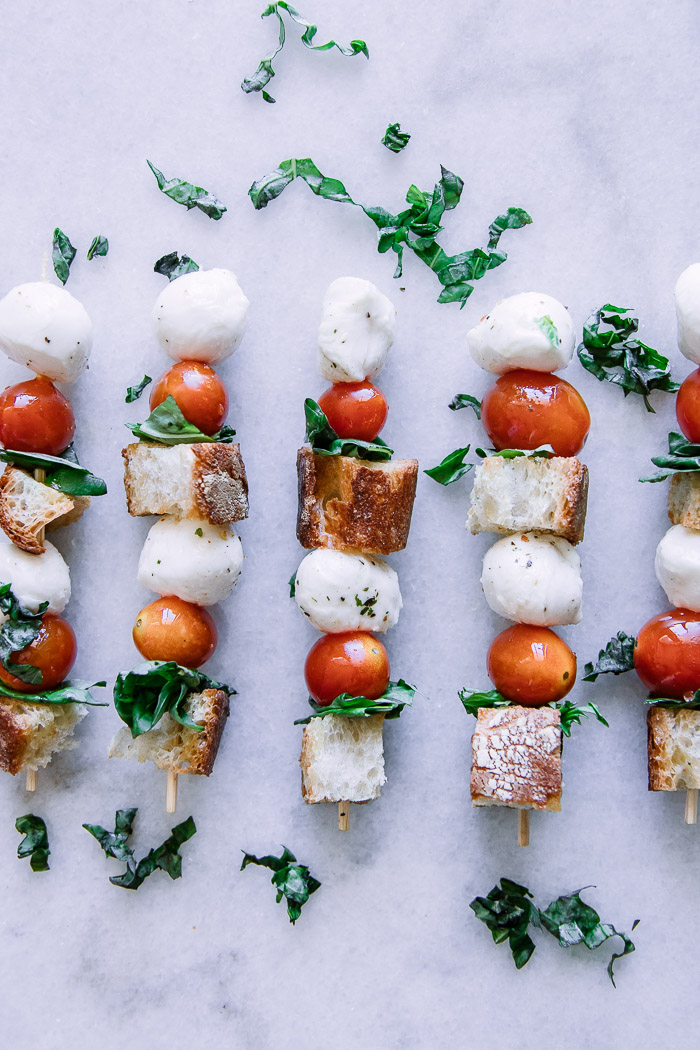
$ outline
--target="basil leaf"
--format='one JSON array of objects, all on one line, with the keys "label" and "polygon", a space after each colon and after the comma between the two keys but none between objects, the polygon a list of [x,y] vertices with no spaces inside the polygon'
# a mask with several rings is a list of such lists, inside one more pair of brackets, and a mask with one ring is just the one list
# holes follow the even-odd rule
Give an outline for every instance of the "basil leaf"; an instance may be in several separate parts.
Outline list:
[{"label": "basil leaf", "polygon": [[503,449],[498,451],[494,449],[485,450],[481,448],[475,448],[475,453],[482,459],[493,457],[501,457],[507,459],[513,459],[521,457],[538,458],[551,458],[556,455],[551,445],[547,444],[531,450],[513,449]]},{"label": "basil leaf", "polygon": [[96,256],[105,257],[108,253],[109,247],[109,243],[107,238],[101,235],[97,235],[93,239],[87,253],[87,258],[89,262]]},{"label": "basil leaf", "polygon": [[0,696],[27,703],[58,704],[78,703],[93,706],[105,707],[109,704],[96,701],[92,698],[90,690],[97,687],[106,687],[106,681],[101,681],[89,684],[80,680],[66,680],[54,689],[32,694],[16,692],[0,681]]},{"label": "basil leaf", "polygon": [[314,714],[295,720],[294,725],[307,725],[313,718],[331,715],[340,715],[353,718],[365,718],[375,714],[384,714],[386,719],[398,718],[406,705],[411,706],[417,688],[410,685],[401,678],[397,682],[390,681],[384,694],[376,699],[370,699],[345,693],[338,695],[330,705],[320,705],[309,696],[309,702]]},{"label": "basil leaf", "polygon": [[182,877],[182,857],[179,851],[181,846],[197,832],[195,822],[191,816],[173,828],[170,835],[159,847],[150,850],[146,857],[137,863],[128,841],[133,829],[132,825],[137,808],[116,811],[114,834],[108,832],[101,825],[86,824],[81,825],[99,842],[106,855],[126,863],[128,868],[119,876],[110,877],[111,884],[136,891],[149,876],[159,869],[165,871],[173,880]]},{"label": "basil leaf", "polygon": [[159,188],[165,195],[189,210],[197,208],[210,218],[218,221],[227,210],[226,206],[207,190],[178,178],[167,179],[148,159],[148,165],[155,177]]},{"label": "basil leaf", "polygon": [[636,338],[639,322],[630,309],[606,304],[589,316],[583,328],[583,341],[576,350],[581,364],[599,380],[616,384],[622,387],[625,396],[634,393],[642,396],[648,412],[655,412],[648,399],[649,393],[655,389],[671,392],[677,391],[680,385],[671,379],[668,359]]},{"label": "basil leaf", "polygon": [[453,398],[448,407],[453,411],[457,411],[461,409],[469,407],[473,409],[477,419],[481,419],[481,403],[479,399],[474,396],[467,394],[456,394]]},{"label": "basil leaf", "polygon": [[700,470],[700,444],[690,442],[681,434],[677,432],[670,432],[668,436],[669,451],[667,455],[652,457],[652,463],[661,468],[659,473],[639,478],[639,482],[659,482],[678,472],[695,472]]},{"label": "basil leaf", "polygon": [[297,572],[296,574],[296,570],[292,575],[289,580],[290,598],[295,598],[295,584]]},{"label": "basil leaf", "polygon": [[236,690],[211,678],[200,671],[182,666],[173,661],[147,661],[136,666],[130,672],[118,674],[114,686],[114,705],[119,716],[129,728],[133,738],[153,728],[166,713],[182,725],[199,731],[204,727],[193,721],[185,712],[185,704],[191,694],[206,689],[224,690],[229,696],[236,694]]},{"label": "basil leaf", "polygon": [[15,827],[17,831],[25,836],[17,848],[17,855],[21,860],[29,855],[31,871],[38,872],[50,870],[48,859],[50,852],[47,830],[45,822],[42,818],[31,813],[15,819]]},{"label": "basil leaf", "polygon": [[240,870],[242,871],[250,864],[262,866],[274,871],[271,881],[276,888],[276,902],[280,903],[284,896],[290,921],[293,925],[300,916],[302,907],[308,900],[311,894],[317,891],[321,885],[320,881],[311,875],[308,866],[296,863],[296,856],[284,845],[281,857],[270,855],[259,857],[244,851],[244,856]]},{"label": "basil leaf", "polygon": [[618,675],[634,669],[633,655],[636,642],[636,637],[627,635],[624,631],[619,631],[607,644],[605,648],[599,651],[598,658],[595,664],[591,662],[585,663],[583,681],[593,682],[602,674],[610,673]]},{"label": "basil leaf", "polygon": [[666,698],[650,695],[644,702],[650,705],[674,708],[691,709],[693,710],[700,709],[700,689],[695,691],[689,699]]},{"label": "basil leaf", "polygon": [[80,466],[71,444],[60,456],[51,456],[40,453],[31,453],[8,449],[0,449],[0,461],[10,463],[15,466],[33,471],[39,469],[45,470],[45,484],[70,496],[97,496],[107,493],[107,487],[104,480],[92,474],[87,468]]},{"label": "basil leaf", "polygon": [[187,420],[172,395],[168,395],[162,403],[155,408],[144,422],[139,424],[126,423],[125,426],[133,432],[140,440],[168,445],[188,443],[226,443],[231,441],[237,432],[228,426],[222,427],[220,431],[213,435],[207,435]]},{"label": "basil leaf", "polygon": [[187,273],[199,270],[199,265],[187,255],[178,257],[177,252],[172,252],[158,259],[154,266],[154,271],[166,277],[171,281]]},{"label": "basil leaf", "polygon": [[473,463],[464,463],[464,458],[469,451],[469,445],[464,448],[456,449],[444,458],[441,463],[432,468],[422,471],[435,481],[444,486],[451,484],[463,477],[473,467]]},{"label": "basil leaf", "polygon": [[560,339],[558,330],[550,317],[545,315],[535,319],[535,323],[543,332],[554,348],[560,348]]},{"label": "basil leaf", "polygon": [[54,271],[56,275],[64,286],[70,274],[70,267],[76,255],[76,249],[71,243],[67,235],[59,228],[55,228],[53,235],[52,250],[52,259]]},{"label": "basil leaf", "polygon": [[381,141],[389,150],[395,153],[400,153],[408,144],[412,135],[401,131],[399,123],[395,123],[388,126]]},{"label": "basil leaf", "polygon": [[609,724],[595,704],[591,702],[583,705],[576,704],[575,702],[565,700],[561,702],[551,702],[548,706],[559,709],[560,713],[560,721],[562,734],[569,738],[573,724],[581,724],[581,718],[593,715],[604,726],[609,727]]},{"label": "basil leaf", "polygon": [[[585,716],[594,715],[603,725],[608,726],[608,722],[604,718],[595,704],[591,703],[580,705],[568,700],[558,702],[553,700],[547,706],[560,710],[560,727],[563,735],[570,737],[572,725],[581,723],[581,718]],[[508,699],[495,689],[490,691],[472,691],[465,688],[457,693],[467,713],[477,718],[479,708],[498,708],[512,706],[517,706],[517,701],[512,701]]]},{"label": "basil leaf", "polygon": [[129,863],[133,857],[133,850],[128,844],[128,840],[133,831],[133,822],[137,812],[137,808],[116,810],[114,832],[109,832],[100,825],[90,824],[83,824],[82,827],[90,833],[96,839],[107,856],[120,861]]},{"label": "basil leaf", "polygon": [[[613,967],[615,960],[635,951],[635,946],[628,936],[611,925],[601,923],[598,913],[590,906],[584,903],[580,897],[581,889],[569,895],[562,896],[550,903],[546,910],[540,913],[541,926],[558,939],[559,944],[563,947],[569,947],[582,943],[591,951],[613,937],[620,937],[623,943],[623,951],[613,954],[606,970],[615,988]],[[632,931],[638,924],[639,920],[634,921]]]},{"label": "basil leaf", "polygon": [[22,606],[12,591],[10,583],[0,584],[0,613],[7,617],[0,627],[0,664],[15,677],[28,684],[39,684],[42,680],[41,671],[35,666],[13,662],[10,656],[23,650],[34,641],[41,631],[43,614],[48,606],[48,602],[43,602],[35,613]]},{"label": "basil leaf", "polygon": [[330,425],[326,416],[316,401],[308,397],[304,403],[306,426],[305,440],[309,442],[314,452],[321,455],[341,455],[373,461],[390,461],[393,451],[380,438],[376,438],[372,443],[358,439],[341,439]]},{"label": "basil leaf", "polygon": [[362,53],[369,59],[369,53],[366,43],[361,40],[352,40],[348,46],[343,46],[332,40],[323,45],[314,45],[313,40],[318,30],[316,26],[304,20],[292,6],[283,0],[269,4],[261,14],[262,19],[275,14],[279,24],[278,45],[262,58],[255,73],[241,82],[241,89],[246,93],[261,92],[265,102],[272,103],[276,101],[265,89],[275,73],[271,64],[284,46],[286,37],[285,25],[280,10],[285,11],[293,21],[305,29],[300,40],[307,48],[317,51],[326,51],[336,47],[343,56],[351,56]]},{"label": "basil leaf", "polygon": [[152,382],[152,378],[145,374],[143,378],[137,385],[127,387],[127,391],[125,399],[125,403],[132,403],[139,399],[145,388]]},{"label": "basil leaf", "polygon": [[478,713],[479,708],[484,707],[494,708],[512,706],[512,702],[504,697],[498,690],[484,691],[473,691],[462,688],[458,694],[460,699],[467,713],[476,717]]}]

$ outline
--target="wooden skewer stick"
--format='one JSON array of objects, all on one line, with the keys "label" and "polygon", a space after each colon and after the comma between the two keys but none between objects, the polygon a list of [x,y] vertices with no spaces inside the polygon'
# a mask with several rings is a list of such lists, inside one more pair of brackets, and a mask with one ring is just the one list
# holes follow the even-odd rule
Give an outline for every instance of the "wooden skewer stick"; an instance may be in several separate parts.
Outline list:
[{"label": "wooden skewer stick", "polygon": [[338,827],[340,831],[349,831],[350,823],[350,802],[346,801],[340,801],[338,804]]},{"label": "wooden skewer stick", "polygon": [[173,815],[177,809],[178,774],[172,771],[168,771],[167,775],[166,798],[166,812]]},{"label": "wooden skewer stick", "polygon": [[38,779],[37,770],[28,769],[26,775],[26,790],[30,792],[36,791],[37,787]]},{"label": "wooden skewer stick", "polygon": [[[29,769],[26,775],[26,791],[33,792],[37,790],[38,782],[38,771]],[[34,478],[39,482],[45,482],[45,471],[37,468],[34,472]],[[37,537],[40,544],[44,543],[45,529],[40,529]]]},{"label": "wooden skewer stick", "polygon": [[518,809],[518,846],[529,846],[529,836],[530,814],[529,809]]},{"label": "wooden skewer stick", "polygon": [[698,789],[686,789],[685,816],[685,824],[696,824],[698,812]]}]

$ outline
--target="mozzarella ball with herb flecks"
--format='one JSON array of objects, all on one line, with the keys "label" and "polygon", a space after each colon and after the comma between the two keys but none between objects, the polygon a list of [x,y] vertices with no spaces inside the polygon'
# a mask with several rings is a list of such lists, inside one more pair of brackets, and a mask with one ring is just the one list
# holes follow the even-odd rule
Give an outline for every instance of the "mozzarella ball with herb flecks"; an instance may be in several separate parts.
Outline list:
[{"label": "mozzarella ball with herb flecks", "polygon": [[675,288],[675,300],[677,323],[677,336],[678,346],[682,354],[688,359],[696,364],[700,364],[700,263],[695,263],[686,268],[678,279]]},{"label": "mozzarella ball with herb flecks", "polygon": [[681,525],[675,525],[668,530],[658,545],[655,558],[655,569],[657,578],[672,605],[700,613],[700,532]]},{"label": "mozzarella ball with herb flecks", "polygon": [[390,300],[371,282],[353,277],[341,277],[334,281],[327,290],[323,300],[318,340],[319,348],[317,361],[320,375],[334,383],[358,382],[374,379],[382,369],[395,337],[396,310]]},{"label": "mozzarella ball with herb flecks", "polygon": [[164,351],[175,360],[194,360],[214,365],[227,358],[234,352],[246,329],[249,301],[239,286],[236,276],[230,270],[219,268],[186,273],[170,282],[158,297],[152,312],[154,331]]},{"label": "mozzarella ball with herb flecks", "polygon": [[469,351],[476,364],[489,372],[499,375],[514,369],[528,369],[536,371],[551,372],[565,368],[571,361],[576,341],[574,327],[567,309],[553,297],[542,293],[524,292],[499,301],[490,313],[483,318],[467,335]]},{"label": "mozzarella ball with herb flecks", "polygon": [[379,557],[365,554],[356,555],[328,549],[317,549],[308,554],[301,562],[295,577],[295,598],[300,610],[318,630],[328,633],[337,633],[360,630],[383,633],[398,622],[402,601],[397,573]]},{"label": "mozzarella ball with herb flecks", "polygon": [[481,581],[485,597],[492,610],[505,618],[518,622],[549,627],[557,625],[576,624],[581,620],[582,586],[580,558],[572,545],[563,538],[540,532],[514,533],[496,542],[487,552],[484,558]]},{"label": "mozzarella ball with herb flecks", "polygon": [[36,612],[44,602],[49,602],[46,611],[59,614],[64,610],[70,598],[71,588],[69,568],[59,551],[48,541],[44,541],[45,551],[38,555],[29,553],[3,539],[0,543],[0,584],[10,584],[12,592],[20,603],[30,611]]},{"label": "mozzarella ball with herb flecks", "polygon": [[74,382],[85,368],[92,347],[93,331],[92,323],[83,305],[63,288],[44,281],[22,284],[12,289],[0,302],[0,348],[12,361],[25,366],[37,374],[58,382]]},{"label": "mozzarella ball with herb flecks", "polygon": [[138,568],[138,583],[162,596],[175,596],[187,602],[208,606],[224,600],[229,596],[241,572],[243,557],[241,541],[229,528],[212,525],[203,520],[188,518],[178,520],[168,515],[152,526],[141,553]]}]

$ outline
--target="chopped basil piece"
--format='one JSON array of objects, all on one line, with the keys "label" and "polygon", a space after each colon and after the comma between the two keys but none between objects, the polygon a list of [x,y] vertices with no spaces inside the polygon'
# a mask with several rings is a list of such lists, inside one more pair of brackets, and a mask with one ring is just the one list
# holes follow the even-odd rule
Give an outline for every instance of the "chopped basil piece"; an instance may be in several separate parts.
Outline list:
[{"label": "chopped basil piece", "polygon": [[87,258],[89,262],[96,256],[100,256],[105,257],[108,253],[109,247],[109,243],[107,238],[101,235],[97,235],[93,239],[87,253]]},{"label": "chopped basil piece", "polygon": [[558,349],[560,345],[559,331],[549,315],[545,315],[534,320],[537,325],[546,336],[554,348]]},{"label": "chopped basil piece", "polygon": [[696,710],[700,708],[700,689],[695,691],[689,699],[667,698],[650,695],[644,702],[650,705],[680,709]]},{"label": "chopped basil piece", "polygon": [[203,529],[199,526],[195,531],[195,535],[201,538],[203,537]]},{"label": "chopped basil piece", "polygon": [[288,583],[290,591],[290,598],[295,598],[295,585],[297,572],[295,571],[290,578]]},{"label": "chopped basil piece", "polygon": [[551,458],[556,455],[551,445],[547,444],[531,450],[513,449],[503,449],[498,451],[494,449],[485,450],[481,448],[475,448],[475,452],[480,458],[484,459],[492,457],[501,457],[507,459],[512,459],[521,457],[536,458]]},{"label": "chopped basil piece", "polygon": [[453,412],[468,407],[472,408],[476,415],[477,419],[481,419],[481,403],[479,399],[472,395],[466,394],[456,394],[448,406]]},{"label": "chopped basil piece", "polygon": [[512,702],[504,697],[500,692],[494,689],[489,691],[473,691],[462,688],[458,694],[460,699],[467,713],[476,717],[478,713],[479,708],[483,707],[494,708],[512,706]]},{"label": "chopped basil piece", "polygon": [[593,682],[602,674],[610,673],[617,675],[630,671],[634,669],[633,655],[636,642],[636,637],[627,635],[624,631],[619,631],[607,644],[605,648],[599,651],[598,658],[595,664],[591,662],[585,663],[583,681]]},{"label": "chopped basil piece", "polygon": [[[581,717],[593,715],[604,725],[608,727],[608,723],[594,703],[588,703],[583,705],[567,700],[562,701],[553,701],[546,705],[552,708],[557,708],[560,712],[560,727],[563,734],[569,738],[573,724],[581,724]],[[512,706],[518,706],[516,701],[510,701],[495,689],[487,692],[471,691],[465,688],[459,691],[459,697],[467,713],[476,717],[480,707],[497,708]]]},{"label": "chopped basil piece", "polygon": [[669,454],[652,457],[652,463],[662,469],[657,474],[641,477],[639,482],[659,482],[678,472],[695,472],[700,471],[700,444],[693,443],[687,440],[684,435],[677,432],[670,432],[668,436]]},{"label": "chopped basil piece", "polygon": [[15,827],[18,832],[25,836],[17,848],[17,856],[21,859],[30,856],[30,868],[35,872],[41,872],[50,870],[48,859],[50,852],[47,830],[45,822],[42,818],[31,813],[15,819]]},{"label": "chopped basil piece", "polygon": [[174,880],[182,876],[182,857],[179,851],[181,846],[195,835],[197,828],[191,816],[173,828],[170,835],[159,847],[150,850],[142,860],[136,862],[132,848],[128,844],[128,840],[133,830],[133,822],[138,808],[132,808],[116,811],[114,832],[110,833],[100,825],[86,824],[82,825],[99,843],[106,856],[126,863],[127,869],[119,876],[110,877],[110,883],[128,889],[137,890],[147,878],[159,868],[164,871]]},{"label": "chopped basil piece", "polygon": [[194,722],[185,711],[185,704],[191,694],[206,689],[224,690],[229,696],[235,695],[236,690],[211,678],[200,671],[182,666],[173,661],[147,661],[136,666],[130,672],[118,674],[114,686],[114,703],[117,713],[129,728],[133,738],[153,728],[166,713],[183,726],[200,731],[204,726]]},{"label": "chopped basil piece", "polygon": [[14,594],[9,583],[0,585],[0,611],[6,618],[0,627],[0,662],[4,668],[16,678],[28,684],[37,685],[41,683],[43,677],[39,668],[29,664],[19,664],[10,659],[11,655],[25,649],[41,633],[42,617],[48,606],[48,602],[42,603],[36,613],[23,607]]},{"label": "chopped basil piece", "polygon": [[341,439],[330,425],[326,416],[316,401],[308,397],[304,403],[306,426],[305,440],[310,443],[313,451],[320,455],[340,455],[375,461],[390,461],[393,451],[380,438],[376,438],[372,443],[358,439]]},{"label": "chopped basil piece", "polygon": [[52,257],[54,272],[64,286],[70,274],[70,267],[76,255],[76,249],[71,243],[67,235],[59,228],[55,228],[53,236],[52,249]]},{"label": "chopped basil piece", "polygon": [[552,702],[548,706],[558,708],[560,712],[561,730],[564,735],[569,738],[573,724],[581,724],[581,717],[593,715],[604,726],[609,727],[609,724],[595,704],[591,702],[584,704],[578,704],[571,701],[566,700],[559,702]]},{"label": "chopped basil piece", "polygon": [[183,255],[179,258],[176,252],[172,252],[158,259],[154,266],[154,271],[166,277],[171,281],[187,273],[199,270],[199,265],[187,255]]},{"label": "chopped basil piece", "polygon": [[64,704],[75,703],[103,707],[109,706],[106,702],[98,702],[93,699],[90,690],[97,687],[106,687],[106,681],[90,683],[78,680],[66,680],[54,689],[32,694],[16,692],[0,682],[0,697],[21,701],[27,703],[52,704]]},{"label": "chopped basil piece", "polygon": [[242,871],[250,864],[262,866],[274,871],[271,881],[277,890],[276,901],[279,904],[284,896],[290,921],[293,925],[300,916],[302,907],[308,900],[311,894],[317,891],[321,884],[310,872],[307,866],[296,863],[296,856],[284,845],[281,857],[270,855],[259,857],[244,851],[244,857],[240,870]]},{"label": "chopped basil piece", "polygon": [[132,403],[140,398],[145,388],[152,382],[152,378],[148,375],[144,375],[143,379],[137,384],[133,386],[128,386],[125,399],[125,403]]},{"label": "chopped basil piece", "polygon": [[456,449],[445,457],[439,464],[432,468],[422,471],[435,481],[444,486],[451,484],[458,480],[471,470],[474,464],[470,463],[464,463],[464,458],[469,451],[469,445],[464,448]]},{"label": "chopped basil piece", "polygon": [[341,715],[347,717],[365,718],[375,714],[384,714],[387,719],[398,718],[406,705],[411,706],[417,688],[410,685],[400,678],[397,682],[390,681],[384,694],[375,700],[344,693],[335,698],[330,705],[321,706],[309,696],[309,703],[314,713],[302,719],[295,720],[294,725],[307,725],[314,717],[325,717],[329,715]]},{"label": "chopped basil piece", "polygon": [[219,220],[227,210],[226,206],[208,191],[178,178],[167,179],[148,159],[148,165],[157,180],[158,188],[167,196],[188,209],[197,208],[212,219]]},{"label": "chopped basil piece", "polygon": [[141,441],[154,442],[169,445],[188,443],[230,443],[237,431],[226,425],[214,435],[207,435],[187,420],[172,395],[168,395],[163,402],[153,410],[147,420],[139,424],[125,424]]},{"label": "chopped basil piece", "polygon": [[0,460],[21,468],[33,471],[39,469],[46,471],[44,483],[70,496],[96,496],[105,494],[108,490],[104,480],[92,474],[88,469],[80,466],[72,444],[59,456],[51,456],[40,453],[31,453],[8,449],[0,449]]},{"label": "chopped basil piece", "polygon": [[401,131],[400,123],[395,123],[388,126],[381,141],[389,150],[395,153],[400,153],[408,144],[412,135]]}]

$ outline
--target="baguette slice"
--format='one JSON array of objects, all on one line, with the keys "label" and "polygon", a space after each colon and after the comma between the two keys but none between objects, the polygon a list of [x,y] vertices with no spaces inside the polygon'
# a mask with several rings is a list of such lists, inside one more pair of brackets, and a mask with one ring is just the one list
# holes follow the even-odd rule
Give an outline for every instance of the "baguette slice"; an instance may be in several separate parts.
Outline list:
[{"label": "baguette slice", "polygon": [[1,699],[0,704],[0,770],[14,775],[25,770],[36,770],[49,764],[54,753],[63,750],[70,750],[80,746],[72,738],[75,726],[87,713],[86,706],[79,704],[56,705]]},{"label": "baguette slice", "polygon": [[300,764],[302,773],[302,796],[307,804],[344,801],[362,803],[378,798],[386,778],[384,771],[383,738],[382,732],[384,716],[379,714],[363,718],[352,718],[336,715],[314,718],[304,727]]},{"label": "baguette slice", "polygon": [[408,537],[417,482],[418,464],[417,460],[397,460],[386,462],[372,462],[351,457],[317,455],[307,446],[300,448],[297,457],[298,489],[297,537],[302,546],[308,549],[322,547],[345,551],[362,551],[366,553],[387,554],[405,548]]},{"label": "baguette slice", "polygon": [[674,525],[680,524],[690,529],[700,530],[700,472],[679,472],[671,475],[668,497],[668,512],[669,518]]},{"label": "baguette slice", "polygon": [[588,492],[588,469],[576,457],[553,457],[549,459],[525,456],[507,459],[497,455],[485,459],[475,470],[467,524],[472,533],[491,532],[502,534],[535,530],[562,536],[574,545],[583,540]]},{"label": "baguette slice", "polygon": [[109,758],[135,759],[139,762],[152,761],[159,769],[177,773],[209,776],[212,772],[224,727],[229,711],[229,695],[223,690],[207,689],[200,693],[191,695],[184,706],[193,721],[204,725],[202,731],[183,726],[166,713],[154,728],[133,739],[127,725],[118,731],[110,744]]},{"label": "baguette slice", "polygon": [[50,486],[36,480],[27,472],[8,465],[0,477],[0,526],[16,546],[30,553],[41,554],[46,550],[39,538],[40,531],[50,525],[60,525],[64,519],[79,517],[82,510],[76,515],[76,501]]},{"label": "baguette slice", "polygon": [[648,770],[650,791],[671,791],[700,788],[700,710],[687,710],[652,705],[647,712],[648,740]]},{"label": "baguette slice", "polygon": [[561,766],[561,743],[560,710],[546,706],[541,708],[510,706],[502,708],[480,708],[472,741],[471,795],[474,807],[497,805],[515,808],[559,811],[562,785]]}]

